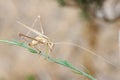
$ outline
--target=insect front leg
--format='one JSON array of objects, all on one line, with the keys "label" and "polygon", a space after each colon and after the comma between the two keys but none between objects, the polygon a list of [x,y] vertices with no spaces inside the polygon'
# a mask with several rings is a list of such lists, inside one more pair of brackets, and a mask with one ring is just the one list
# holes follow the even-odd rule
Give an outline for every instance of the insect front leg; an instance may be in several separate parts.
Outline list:
[{"label": "insect front leg", "polygon": [[47,59],[49,58],[50,51],[49,50],[49,46],[47,44],[46,47]]}]

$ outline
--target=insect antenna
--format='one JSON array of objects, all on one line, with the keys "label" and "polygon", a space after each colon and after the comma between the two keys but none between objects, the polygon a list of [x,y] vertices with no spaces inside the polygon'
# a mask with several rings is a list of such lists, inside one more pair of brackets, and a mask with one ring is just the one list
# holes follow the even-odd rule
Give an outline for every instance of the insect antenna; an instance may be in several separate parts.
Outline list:
[{"label": "insect antenna", "polygon": [[61,45],[62,44],[74,46],[86,51],[90,53],[103,60],[109,64],[119,69],[120,69],[120,67],[118,67],[114,64],[112,63],[104,57],[99,55],[98,54],[94,52],[89,49],[86,48],[74,43],[70,42],[56,42],[53,44],[57,45]]}]

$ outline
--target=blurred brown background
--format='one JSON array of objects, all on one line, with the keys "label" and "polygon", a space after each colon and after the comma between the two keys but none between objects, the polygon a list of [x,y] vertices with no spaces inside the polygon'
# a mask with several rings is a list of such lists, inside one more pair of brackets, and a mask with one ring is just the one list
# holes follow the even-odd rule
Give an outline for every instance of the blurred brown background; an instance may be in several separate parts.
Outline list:
[{"label": "blurred brown background", "polygon": [[[118,33],[120,24],[119,19],[120,9],[120,5],[119,7],[120,1],[118,0],[105,0],[102,4],[100,8],[97,8],[95,4],[94,7],[89,7],[90,13],[89,14],[93,16],[90,20],[85,19],[82,14],[81,16],[80,14],[81,10],[74,1],[75,0],[64,0],[66,1],[66,5],[64,6],[60,6],[59,0],[5,0],[0,0],[0,39],[5,39],[12,40],[16,39],[20,41],[22,41],[18,35],[18,33],[23,33],[25,34],[29,31],[21,25],[15,22],[17,21],[17,20],[31,27],[32,24],[35,19],[38,15],[40,15],[43,26],[44,31],[47,36],[54,42],[71,42],[79,45],[86,48],[87,49],[91,50],[97,54],[97,56],[94,55],[84,50],[77,47],[71,45],[67,45],[63,44],[55,45],[54,49],[51,55],[52,56],[56,58],[61,58],[65,60],[67,60],[77,67],[82,70],[84,70],[84,68],[80,65],[83,65],[89,70],[90,74],[94,76],[97,80],[120,80],[120,55],[118,51]],[[64,67],[54,63],[48,62],[43,58],[39,55],[31,54],[26,50],[20,47],[14,46],[9,45],[4,43],[0,43],[0,80],[90,80],[85,77],[81,75],[78,75],[73,73],[68,69]],[[37,22],[34,28],[40,31],[39,22]],[[33,37],[38,36],[31,32],[29,35]],[[102,56],[103,57],[98,57],[98,56]]]}]

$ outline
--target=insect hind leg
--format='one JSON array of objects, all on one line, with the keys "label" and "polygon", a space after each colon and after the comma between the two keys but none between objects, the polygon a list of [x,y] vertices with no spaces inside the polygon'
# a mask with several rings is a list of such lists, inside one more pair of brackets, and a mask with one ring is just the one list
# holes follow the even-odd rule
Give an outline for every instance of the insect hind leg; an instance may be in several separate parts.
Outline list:
[{"label": "insect hind leg", "polygon": [[[36,22],[39,20],[40,30],[41,30],[40,33],[43,34],[44,34],[44,33],[41,21],[40,16],[39,14],[34,20],[32,25],[31,28],[33,28],[34,27]],[[29,31],[25,34],[27,35],[30,34],[31,31]]]}]

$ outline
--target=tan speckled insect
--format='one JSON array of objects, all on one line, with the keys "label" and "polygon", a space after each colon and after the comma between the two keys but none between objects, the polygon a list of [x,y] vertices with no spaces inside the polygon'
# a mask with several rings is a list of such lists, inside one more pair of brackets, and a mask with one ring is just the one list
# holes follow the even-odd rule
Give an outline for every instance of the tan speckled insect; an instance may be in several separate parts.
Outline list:
[{"label": "tan speckled insect", "polygon": [[[51,42],[49,38],[45,35],[44,34],[43,27],[42,29],[41,20],[40,22],[41,32],[38,31],[32,28],[31,28],[28,26],[18,21],[16,22],[20,24],[24,26],[23,27],[27,28],[29,31],[26,35],[21,33],[19,33],[20,38],[21,37],[25,37],[33,40],[31,41],[33,42],[29,43],[29,46],[36,48],[35,46],[41,44],[46,46],[46,54],[47,52],[49,54],[52,50],[54,45],[53,42]],[[31,31],[37,34],[37,35],[39,35],[34,38],[27,36],[29,32],[30,34],[30,31]],[[40,16],[38,16],[33,23],[32,27],[34,27],[34,25],[39,18],[40,21]],[[38,49],[38,48],[37,47],[37,49]]]}]

